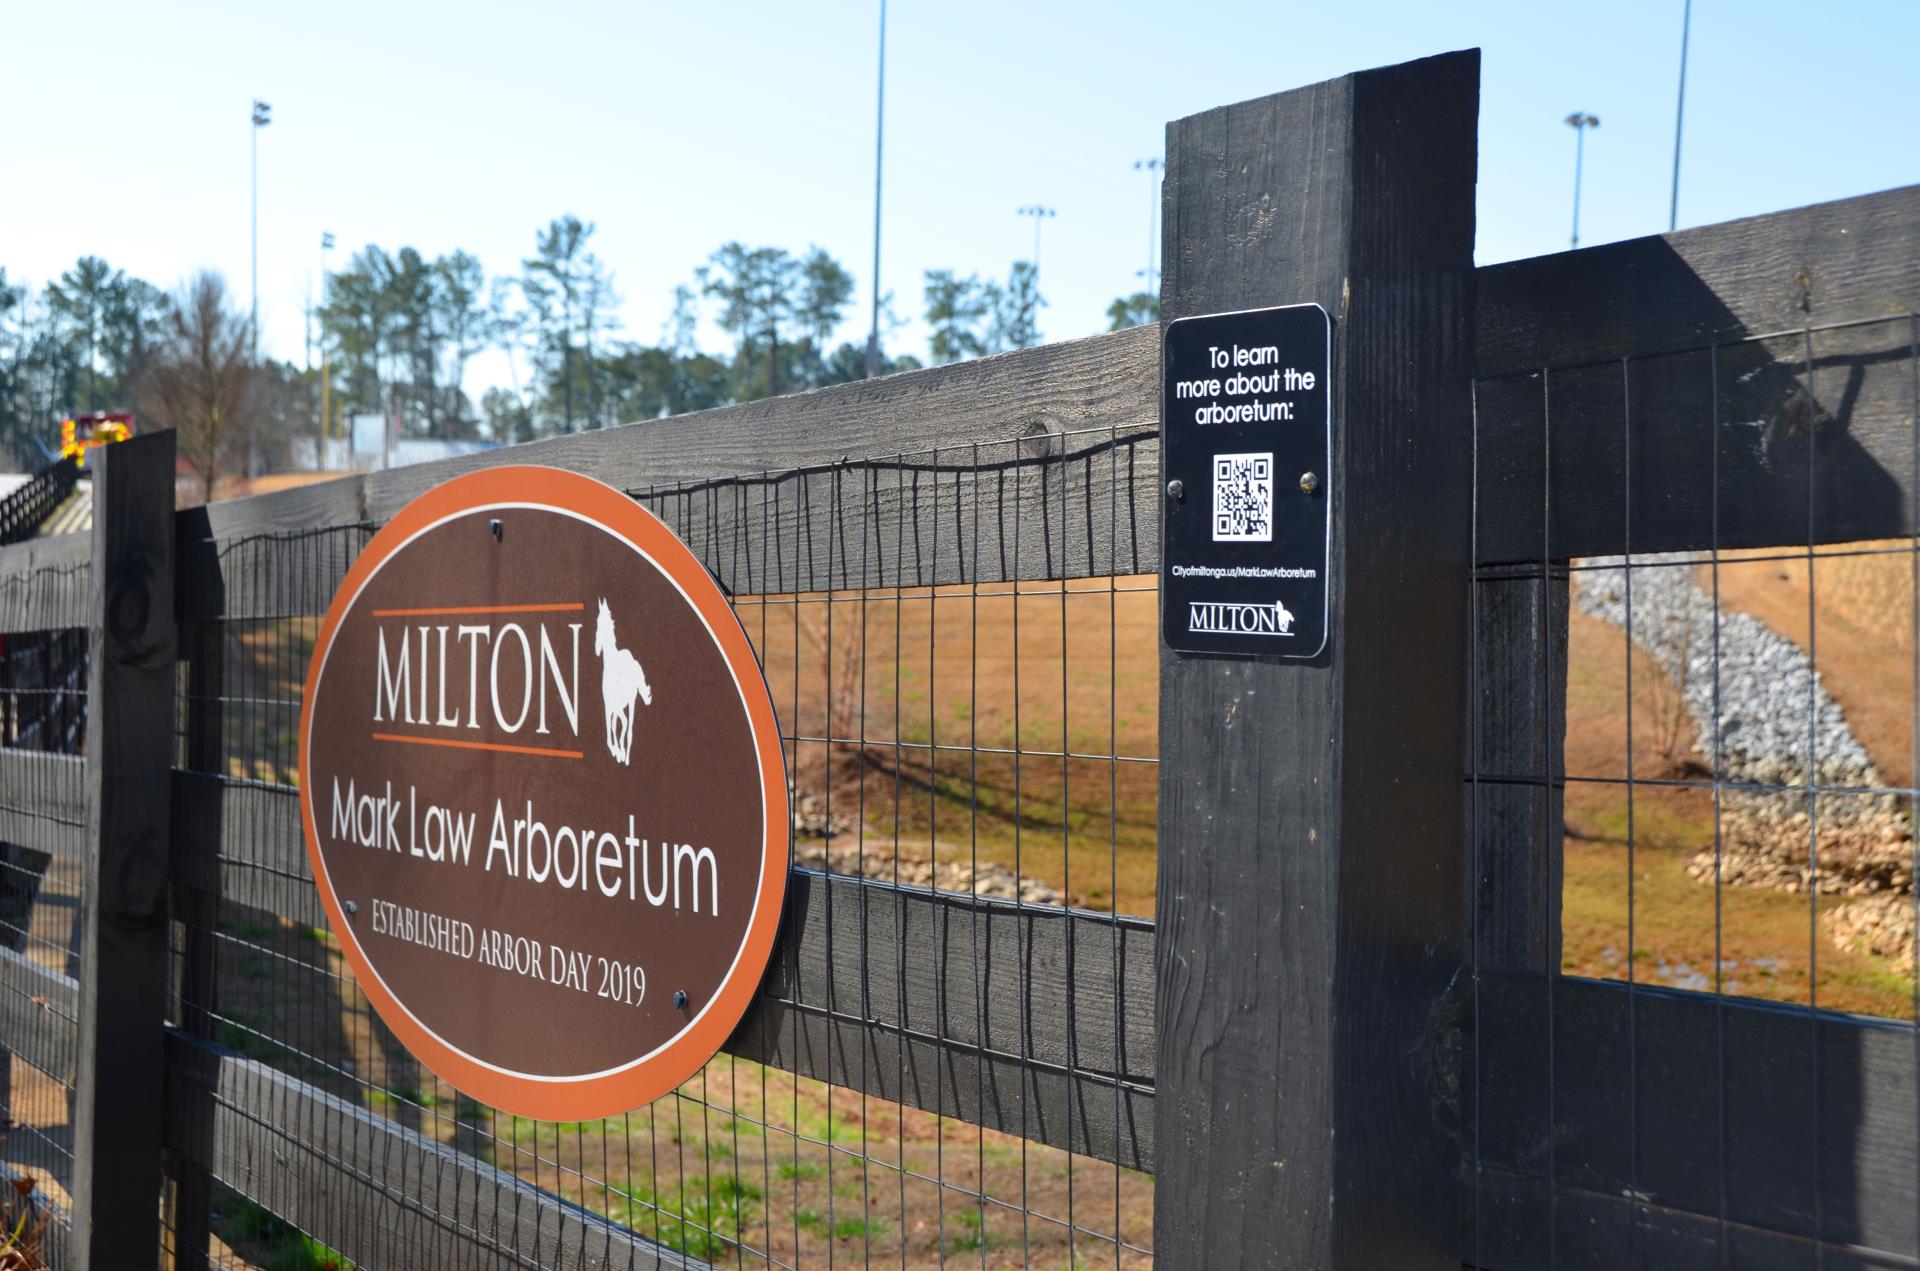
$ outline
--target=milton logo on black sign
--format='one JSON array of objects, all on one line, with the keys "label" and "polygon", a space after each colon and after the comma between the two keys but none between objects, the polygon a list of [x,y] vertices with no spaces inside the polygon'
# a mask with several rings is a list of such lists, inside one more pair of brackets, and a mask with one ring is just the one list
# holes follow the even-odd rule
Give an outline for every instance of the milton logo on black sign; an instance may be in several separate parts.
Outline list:
[{"label": "milton logo on black sign", "polygon": [[1292,637],[1293,614],[1277,599],[1270,604],[1224,602],[1189,602],[1188,631],[1198,633],[1242,634]]},{"label": "milton logo on black sign", "polygon": [[1317,304],[1178,319],[1164,328],[1163,439],[1162,470],[1166,491],[1162,556],[1163,640],[1179,652],[1313,658],[1327,642],[1331,507],[1331,320]]}]

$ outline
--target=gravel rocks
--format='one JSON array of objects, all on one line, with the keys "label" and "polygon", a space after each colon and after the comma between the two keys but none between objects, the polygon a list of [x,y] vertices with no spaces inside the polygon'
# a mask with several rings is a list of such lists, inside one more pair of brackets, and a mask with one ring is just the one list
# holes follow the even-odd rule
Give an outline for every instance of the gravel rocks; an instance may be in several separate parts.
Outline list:
[{"label": "gravel rocks", "polygon": [[793,818],[793,831],[796,837],[830,838],[845,832],[848,827],[847,818],[838,813],[829,814],[825,801],[815,794],[800,789],[791,777],[788,781],[790,801]]},{"label": "gravel rocks", "polygon": [[794,844],[794,861],[796,865],[908,885],[1048,905],[1068,903],[1058,890],[1036,879],[1019,877],[1006,867],[988,863],[946,862],[936,864],[926,859],[897,859],[892,850],[869,847],[863,852],[856,845],[832,846],[822,840]]},{"label": "gravel rocks", "polygon": [[[1717,736],[1723,779],[1739,783],[1778,785],[1805,784],[1810,760],[1820,786],[1876,786],[1883,783],[1868,754],[1852,734],[1843,715],[1799,646],[1745,613],[1722,613],[1718,622],[1719,677],[1713,672],[1716,635],[1713,599],[1694,581],[1692,568],[1674,565],[1685,557],[1636,556],[1631,583],[1631,633],[1638,645],[1656,658],[1681,691],[1699,732],[1694,749],[1711,765],[1716,731],[1699,725],[1718,718]],[[1577,602],[1583,611],[1617,627],[1628,628],[1628,575],[1617,556],[1584,563],[1611,567],[1578,572]]]},{"label": "gravel rocks", "polygon": [[1901,973],[1912,976],[1915,964],[1915,914],[1912,894],[1882,893],[1837,907],[1822,916],[1822,924],[1835,946],[1891,959]]},{"label": "gravel rocks", "polygon": [[[1722,781],[1749,789],[1722,788],[1718,877],[1727,884],[1803,891],[1813,886],[1815,803],[1802,788],[1810,781],[1824,790],[1817,802],[1819,887],[1822,893],[1872,898],[1839,908],[1826,917],[1830,937],[1842,947],[1866,948],[1912,966],[1914,937],[1911,910],[1913,848],[1908,817],[1893,794],[1833,794],[1824,791],[1881,787],[1885,782],[1801,647],[1745,613],[1719,613],[1683,556],[1636,556],[1630,588],[1621,558],[1596,558],[1576,575],[1575,600],[1583,612],[1631,632],[1638,648],[1654,658],[1679,691],[1694,730],[1693,751]],[[1710,884],[1715,876],[1715,853],[1709,848],[1692,858],[1689,875]],[[1905,925],[1894,915],[1906,904]]]},{"label": "gravel rocks", "polygon": [[832,844],[832,840],[845,836],[852,827],[850,820],[837,811],[829,813],[824,799],[788,779],[794,834],[793,861],[796,865],[915,886],[1046,905],[1071,903],[1060,891],[1043,882],[991,863],[946,862],[937,864],[923,857],[903,858],[891,843],[881,845],[852,843]]}]

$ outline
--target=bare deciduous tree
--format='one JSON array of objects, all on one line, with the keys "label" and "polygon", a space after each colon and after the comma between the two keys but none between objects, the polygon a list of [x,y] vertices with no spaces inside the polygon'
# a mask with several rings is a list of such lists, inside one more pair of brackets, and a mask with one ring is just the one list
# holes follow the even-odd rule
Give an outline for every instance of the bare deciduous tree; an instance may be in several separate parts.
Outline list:
[{"label": "bare deciduous tree", "polygon": [[248,320],[228,303],[226,284],[219,274],[205,270],[193,277],[173,300],[163,327],[163,341],[146,374],[153,412],[163,426],[177,430],[180,451],[199,476],[203,498],[210,500],[227,451],[245,435],[248,412],[253,409]]}]

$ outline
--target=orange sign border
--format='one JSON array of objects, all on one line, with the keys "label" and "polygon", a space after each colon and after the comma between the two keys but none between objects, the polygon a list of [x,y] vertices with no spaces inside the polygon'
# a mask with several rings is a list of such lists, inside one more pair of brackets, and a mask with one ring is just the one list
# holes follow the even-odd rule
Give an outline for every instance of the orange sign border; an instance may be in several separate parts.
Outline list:
[{"label": "orange sign border", "polygon": [[[552,467],[517,465],[485,469],[451,479],[414,499],[379,530],[354,562],[329,605],[311,656],[301,704],[298,756],[303,837],[321,901],[357,982],[383,1020],[415,1057],[461,1092],[510,1114],[554,1121],[590,1121],[636,1108],[668,1094],[696,1074],[717,1053],[749,1007],[764,976],[781,923],[790,865],[791,825],[784,752],[769,690],[746,633],[721,591],[695,555],[660,519],[619,490],[584,475]],[[548,506],[580,516],[640,549],[681,588],[720,647],[748,712],[762,779],[765,816],[762,877],[752,916],[731,973],[692,1024],[654,1054],[613,1072],[575,1079],[533,1077],[482,1064],[444,1042],[416,1021],[374,972],[339,904],[318,848],[308,742],[319,673],[348,605],[379,567],[418,532],[451,516],[511,503]]]}]

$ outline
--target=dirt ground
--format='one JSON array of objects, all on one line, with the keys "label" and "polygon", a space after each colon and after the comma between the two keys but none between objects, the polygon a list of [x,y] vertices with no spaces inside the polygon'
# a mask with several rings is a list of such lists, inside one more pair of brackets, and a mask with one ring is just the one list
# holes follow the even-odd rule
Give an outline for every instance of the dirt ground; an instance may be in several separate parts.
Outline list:
[{"label": "dirt ground", "polygon": [[[1816,915],[1842,902],[1839,897],[1701,884],[1685,873],[1691,855],[1714,844],[1715,812],[1709,789],[1615,784],[1628,771],[1627,640],[1620,630],[1575,610],[1570,620],[1563,902],[1563,971],[1590,977],[1651,982],[1900,1018],[1914,1018],[1914,984],[1879,958],[1835,949],[1818,930]],[[1688,748],[1665,745],[1671,730],[1662,720],[1673,700],[1653,659],[1635,650],[1631,768],[1637,778],[1704,779],[1710,775]],[[1729,600],[1728,571],[1722,567],[1723,603]]]},{"label": "dirt ground", "polygon": [[[1152,1182],[1147,1176],[723,1055],[672,1097],[625,1115],[587,1123],[535,1122],[500,1114],[466,1099],[422,1070],[369,1011],[331,937],[236,910],[222,919],[222,1042],[591,1208],[659,1241],[720,1265],[750,1265],[772,1259],[790,1265],[825,1265],[832,1258],[864,1258],[914,1268],[946,1266],[1100,1268],[1151,1267]],[[220,1234],[235,1250],[233,1266],[280,1265],[326,1271],[326,1251],[234,1198],[224,1206]]]},{"label": "dirt ground", "polygon": [[[462,1098],[421,1070],[370,1012],[327,934],[238,909],[222,912],[220,1039],[222,1043],[483,1158],[677,1248],[725,1264],[869,1256],[892,1266],[1151,1267],[1151,1179],[1039,1145],[723,1056],[678,1096],[604,1123],[557,1125],[504,1117]],[[1157,610],[1152,578],[1077,584],[745,599],[739,616],[763,656],[801,790],[815,792],[839,849],[995,863],[1049,881],[1086,906],[1152,913],[1157,782]],[[240,624],[229,633],[231,775],[291,784],[298,685],[311,623]],[[236,1195],[221,1198],[217,1230],[228,1265],[331,1271],[338,1257]]]},{"label": "dirt ground", "polygon": [[741,602],[741,621],[763,655],[770,690],[794,741],[790,758],[800,791],[814,795],[842,834],[858,833],[860,849],[890,858],[898,842],[903,852],[930,851],[943,861],[979,859],[1049,883],[1085,907],[1151,915],[1156,864],[1158,686],[1157,593],[1151,576],[1044,584],[1006,585],[766,598]]},{"label": "dirt ground", "polygon": [[[1701,586],[1711,588],[1716,571],[1723,608],[1750,613],[1805,649],[1812,647],[1820,679],[1842,709],[1856,738],[1865,746],[1887,783],[1904,786],[1913,784],[1914,688],[1913,543],[1894,541],[1844,545],[1810,559],[1803,555],[1781,558],[1779,553],[1724,553],[1717,571],[1696,570]],[[1809,607],[1809,572],[1814,604]]]},{"label": "dirt ground", "polygon": [[[609,1215],[660,1241],[724,1265],[872,1257],[891,1266],[1150,1267],[1152,1180],[1098,1163],[723,1056],[677,1095],[631,1114],[591,1124],[528,1123],[475,1105],[422,1072],[369,1012],[327,935],[236,910],[223,916],[221,1041]],[[838,850],[996,863],[1049,883],[1086,907],[1151,914],[1154,900],[1157,780],[1157,600],[1151,577],[1036,586],[924,589],[854,595],[746,598],[739,607],[789,734],[792,771]],[[1576,779],[1705,775],[1675,738],[1671,690],[1647,656],[1634,658],[1632,742],[1627,726],[1627,645],[1620,631],[1575,612],[1570,630],[1563,969],[1571,973],[1733,993],[1911,1019],[1914,986],[1872,957],[1839,952],[1817,938],[1818,902],[1805,895],[1700,885],[1685,875],[1687,858],[1714,839],[1712,792]],[[1885,583],[1817,563],[1819,669],[1861,738],[1892,781],[1911,765],[1912,643],[1889,635]],[[236,632],[247,707],[231,724],[253,755],[241,776],[286,781],[291,769],[288,668],[302,661],[306,631]],[[1722,601],[1805,641],[1805,565],[1729,559],[1720,570]],[[222,1197],[220,1234],[236,1266],[328,1268],[324,1248],[232,1196]],[[46,1133],[63,1130],[65,1099],[48,1090]]]}]

